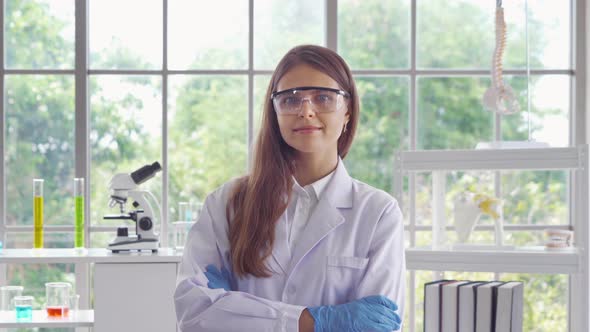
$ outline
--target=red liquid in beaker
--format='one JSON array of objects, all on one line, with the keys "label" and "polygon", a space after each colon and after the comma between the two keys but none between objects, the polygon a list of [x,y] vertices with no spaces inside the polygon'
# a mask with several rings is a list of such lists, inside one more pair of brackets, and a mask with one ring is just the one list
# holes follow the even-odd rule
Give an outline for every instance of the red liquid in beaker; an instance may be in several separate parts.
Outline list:
[{"label": "red liquid in beaker", "polygon": [[49,317],[58,317],[67,316],[69,311],[69,308],[65,307],[47,307],[46,309]]}]

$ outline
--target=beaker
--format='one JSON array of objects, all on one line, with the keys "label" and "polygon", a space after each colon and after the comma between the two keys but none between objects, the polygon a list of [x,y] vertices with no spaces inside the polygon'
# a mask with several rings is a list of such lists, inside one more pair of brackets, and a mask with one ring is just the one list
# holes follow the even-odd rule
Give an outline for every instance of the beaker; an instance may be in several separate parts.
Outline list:
[{"label": "beaker", "polygon": [[49,317],[58,317],[67,316],[68,314],[70,304],[71,286],[69,283],[63,282],[50,282],[45,284],[46,288],[46,307],[47,313]]},{"label": "beaker", "polygon": [[195,222],[197,222],[203,207],[203,203],[199,201],[196,202],[191,204],[192,217],[192,221]]},{"label": "beaker", "polygon": [[43,247],[43,187],[44,179],[33,179],[33,202],[34,232],[34,248],[38,249]]},{"label": "beaker", "polygon": [[75,238],[74,248],[84,248],[84,222],[85,218],[84,211],[84,178],[74,178],[74,189],[75,211]]},{"label": "beaker", "polygon": [[17,296],[13,299],[16,312],[16,317],[17,321],[32,321],[32,316],[33,296]]},{"label": "beaker", "polygon": [[188,221],[191,221],[191,211],[190,206],[188,202],[179,202],[179,207],[178,214],[179,212],[179,217],[178,221],[182,221],[184,222]]},{"label": "beaker", "polygon": [[0,289],[0,310],[5,311],[15,310],[13,299],[18,296],[21,296],[24,288],[23,286],[2,286]]},{"label": "beaker", "polygon": [[173,238],[174,242],[173,245],[175,249],[179,250],[183,250],[185,244],[187,240],[188,233],[194,222],[188,221],[178,221],[173,223],[173,234],[174,234]]}]

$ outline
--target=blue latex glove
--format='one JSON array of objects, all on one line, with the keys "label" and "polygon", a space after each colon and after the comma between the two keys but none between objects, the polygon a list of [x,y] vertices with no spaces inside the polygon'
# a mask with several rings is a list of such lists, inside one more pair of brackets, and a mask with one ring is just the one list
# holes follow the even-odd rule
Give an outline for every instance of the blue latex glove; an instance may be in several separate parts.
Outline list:
[{"label": "blue latex glove", "polygon": [[207,286],[211,289],[223,288],[227,291],[231,291],[230,280],[230,275],[228,270],[223,267],[220,272],[215,265],[211,264],[206,267],[205,274],[209,281]]},{"label": "blue latex glove", "polygon": [[344,304],[329,306],[323,306],[307,308],[314,319],[314,332],[347,331],[352,332],[371,331],[388,332],[399,329],[401,321],[399,315],[394,312],[398,309],[396,304],[385,296],[376,295],[366,297]]}]

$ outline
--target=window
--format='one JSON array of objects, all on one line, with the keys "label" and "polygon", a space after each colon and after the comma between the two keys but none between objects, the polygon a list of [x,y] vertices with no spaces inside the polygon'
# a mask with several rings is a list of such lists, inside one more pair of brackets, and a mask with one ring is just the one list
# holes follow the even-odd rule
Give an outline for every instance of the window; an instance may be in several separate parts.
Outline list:
[{"label": "window", "polygon": [[[161,201],[165,221],[158,225],[163,246],[168,243],[170,223],[176,220],[179,201],[198,202],[222,183],[247,171],[251,146],[258,131],[263,98],[272,71],[281,55],[296,44],[310,43],[336,48],[352,67],[361,97],[362,113],[357,137],[345,162],[352,176],[393,193],[393,159],[395,150],[472,149],[480,141],[533,139],[549,143],[552,147],[569,147],[583,142],[582,133],[574,130],[576,104],[572,90],[580,76],[575,70],[575,35],[583,25],[574,26],[577,1],[525,0],[504,1],[508,35],[504,64],[506,82],[514,87],[522,112],[501,118],[483,110],[480,99],[490,83],[489,70],[494,43],[494,1],[472,0],[432,1],[401,0],[247,1],[220,0],[206,3],[184,0],[33,0],[3,0],[2,48],[0,74],[3,162],[0,168],[2,237],[7,248],[26,248],[32,245],[32,178],[45,178],[45,201],[46,247],[71,247],[73,243],[73,177],[87,178],[88,246],[103,247],[112,239],[118,221],[103,220],[103,215],[115,212],[108,208],[108,181],[117,172],[128,172],[158,159],[164,171],[143,185]],[[539,172],[453,172],[448,174],[449,195],[471,185],[491,194],[498,190],[507,200],[507,242],[516,245],[538,244],[543,228],[569,226],[570,179],[566,171]],[[442,270],[444,277],[522,280],[526,282],[525,329],[564,330],[568,324],[568,275],[460,273]],[[408,247],[431,243],[430,174],[424,173],[405,181],[404,187],[417,193],[415,217],[404,205]],[[405,331],[421,331],[421,284],[433,278],[431,271],[409,271]],[[24,271],[35,273],[43,268],[58,278],[72,278],[72,265],[56,264],[44,266],[7,267],[8,281],[20,282]],[[473,241],[491,241],[493,234],[489,226],[475,231]],[[26,287],[42,290],[45,280],[32,279]],[[553,295],[540,297],[540,288]],[[76,35],[76,29],[85,29],[89,33]]]}]

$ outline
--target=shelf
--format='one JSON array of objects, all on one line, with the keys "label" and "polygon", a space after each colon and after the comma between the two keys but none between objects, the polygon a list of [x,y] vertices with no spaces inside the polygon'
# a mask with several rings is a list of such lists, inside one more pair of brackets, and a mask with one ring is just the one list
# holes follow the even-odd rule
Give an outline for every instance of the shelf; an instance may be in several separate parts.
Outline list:
[{"label": "shelf", "polygon": [[94,310],[79,310],[71,314],[70,316],[62,318],[49,318],[45,310],[33,310],[33,317],[31,321],[16,321],[16,313],[13,311],[0,311],[0,328],[64,328],[87,327],[92,327],[94,324]]},{"label": "shelf", "polygon": [[416,172],[443,170],[451,171],[460,170],[547,170],[580,169],[584,166],[580,162],[587,154],[587,145],[577,147],[557,148],[519,149],[460,150],[435,150],[403,151],[396,154],[395,160],[396,164],[403,164],[403,171]]},{"label": "shelf", "polygon": [[60,249],[52,249],[4,249],[0,251],[0,264],[8,264],[13,263],[17,264],[28,263],[40,264],[45,263],[179,263],[182,257],[182,252],[169,248],[160,248],[155,254],[150,251],[134,252],[122,252],[114,254],[105,248],[93,248],[87,249],[83,252],[79,252],[72,248]]},{"label": "shelf", "polygon": [[542,246],[536,247],[519,247],[513,250],[479,250],[475,251],[457,250],[433,250],[428,247],[410,248],[406,250],[406,257],[407,269],[412,270],[447,271],[497,272],[545,273],[565,274],[581,272],[581,256],[577,248],[569,251],[548,251]]}]

